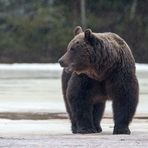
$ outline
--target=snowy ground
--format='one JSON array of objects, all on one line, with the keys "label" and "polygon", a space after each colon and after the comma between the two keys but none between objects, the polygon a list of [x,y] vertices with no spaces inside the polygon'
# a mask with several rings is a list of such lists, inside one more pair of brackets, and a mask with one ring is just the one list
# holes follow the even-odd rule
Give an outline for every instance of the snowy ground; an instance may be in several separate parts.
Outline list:
[{"label": "snowy ground", "polygon": [[10,65],[0,64],[0,132],[0,147],[13,148],[73,148],[77,148],[81,147],[88,148],[92,148],[96,147],[103,148],[125,148],[126,146],[129,148],[139,148],[148,147],[148,79],[148,66],[144,64],[137,64],[137,74],[140,86],[140,100],[136,116],[130,127],[132,131],[132,135],[128,136],[125,135],[115,136],[112,135],[113,125],[111,107],[111,102],[108,102],[106,108],[105,117],[102,122],[103,133],[99,134],[81,135],[75,135],[71,134],[70,128],[70,124],[65,113],[65,108],[62,97],[61,88],[61,82],[60,77],[61,73],[61,69],[58,64],[14,64]]},{"label": "snowy ground", "polygon": [[[0,79],[0,116],[1,118],[1,113],[6,113],[11,112],[15,113],[17,112],[21,113],[25,112],[30,113],[28,112],[35,113],[55,113],[59,112],[61,113],[65,112],[65,108],[62,95],[61,88],[61,83],[60,79]],[[143,79],[139,78],[140,86],[140,100],[138,108],[137,113],[138,114],[148,115],[148,106],[147,108],[148,100],[148,79]],[[106,112],[112,113],[111,112],[111,102],[108,102],[106,108]]]},{"label": "snowy ground", "polygon": [[[65,112],[65,109],[62,97],[61,86],[61,82],[60,77],[62,68],[57,63],[55,64],[0,64],[0,112]],[[140,104],[138,110],[138,112],[143,113],[148,113],[148,107],[147,109],[148,99],[148,64],[136,64],[138,80],[139,80],[140,88]],[[107,112],[112,110],[111,109],[110,110],[111,103],[107,103]]]},{"label": "snowy ground", "polygon": [[[58,63],[55,63],[51,64],[0,64],[0,78],[60,78],[62,69]],[[148,64],[136,64],[137,73],[138,75],[142,74],[144,77],[148,76],[146,75],[148,72]]]}]

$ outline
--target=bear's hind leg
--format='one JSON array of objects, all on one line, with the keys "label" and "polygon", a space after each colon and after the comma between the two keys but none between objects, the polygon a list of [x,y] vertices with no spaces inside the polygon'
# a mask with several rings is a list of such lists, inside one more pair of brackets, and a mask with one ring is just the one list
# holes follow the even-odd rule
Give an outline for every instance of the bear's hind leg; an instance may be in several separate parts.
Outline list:
[{"label": "bear's hind leg", "polygon": [[93,106],[93,115],[94,125],[98,133],[102,132],[102,129],[100,123],[104,112],[105,106],[105,102],[100,102],[102,103],[98,103]]},{"label": "bear's hind leg", "polygon": [[125,74],[123,75],[121,74],[113,78],[112,80],[115,80],[111,82],[113,83],[109,83],[113,86],[112,87],[109,94],[113,100],[113,106],[114,120],[115,124],[113,134],[130,134],[129,124],[132,120],[136,110],[138,102],[138,91],[139,93],[137,78],[136,80],[136,75],[134,78],[134,75],[128,75],[127,78]]}]

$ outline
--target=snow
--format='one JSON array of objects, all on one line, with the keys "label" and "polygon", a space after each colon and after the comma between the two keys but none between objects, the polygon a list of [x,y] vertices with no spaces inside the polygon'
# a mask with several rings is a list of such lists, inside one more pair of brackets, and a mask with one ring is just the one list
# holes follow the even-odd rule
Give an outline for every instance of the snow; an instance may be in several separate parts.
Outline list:
[{"label": "snow", "polygon": [[[15,64],[0,64],[0,70],[50,70],[50,71],[52,70],[61,71],[62,69],[58,63],[42,63],[44,64],[40,63],[32,63],[34,64],[30,63],[32,64],[28,63],[20,63],[22,64],[18,63],[13,63]],[[141,70],[148,71],[148,64],[142,64],[136,63],[136,67],[138,71]]]},{"label": "snow", "polygon": [[55,71],[59,70],[63,70],[62,69],[58,63],[56,63],[44,64],[46,63],[42,64],[37,63],[29,64],[25,63],[19,64],[20,63],[17,63],[13,64],[0,64],[0,70],[57,70]]},{"label": "snow", "polygon": [[0,103],[0,112],[17,112],[22,113],[20,112],[25,113],[23,112],[32,113],[44,113],[51,112],[49,113],[61,112],[59,113],[63,112],[66,112],[64,102],[62,101],[53,102],[52,100],[47,101],[39,102],[34,101],[30,102],[26,102],[17,100],[18,101],[13,102],[9,101],[3,102]]},{"label": "snow", "polygon": [[[1,100],[0,108],[0,112],[55,112],[65,112],[65,107],[62,98],[60,79],[62,69],[58,63],[46,64],[27,64],[23,63],[25,64],[0,64],[0,89],[1,87],[0,96],[0,102]],[[137,63],[136,65],[138,73],[138,77],[140,86],[140,100],[141,100],[138,107],[138,113],[148,113],[147,103],[148,103],[147,99],[148,93],[147,95],[148,89],[148,64],[139,64]],[[107,112],[111,112],[111,102],[108,102],[107,105],[106,110]],[[53,78],[57,78],[58,79],[53,79]],[[7,79],[10,78],[12,79]],[[32,79],[27,79],[30,78]]]},{"label": "snow", "polygon": [[14,64],[0,64],[0,78],[6,78],[4,79],[9,78],[60,78],[62,70],[62,69],[58,63],[42,64],[37,63],[29,64],[25,63],[21,64],[16,63]]},{"label": "snow", "polygon": [[147,71],[148,73],[148,64],[141,64],[137,63],[136,66],[137,71]]},{"label": "snow", "polygon": [[[58,63],[35,63],[31,64],[25,63],[17,63],[13,64],[0,64],[0,78],[60,78],[62,71],[62,69]],[[137,75],[142,75],[143,77],[147,77],[148,69],[148,64],[141,64],[137,63],[136,66],[137,71]]]}]

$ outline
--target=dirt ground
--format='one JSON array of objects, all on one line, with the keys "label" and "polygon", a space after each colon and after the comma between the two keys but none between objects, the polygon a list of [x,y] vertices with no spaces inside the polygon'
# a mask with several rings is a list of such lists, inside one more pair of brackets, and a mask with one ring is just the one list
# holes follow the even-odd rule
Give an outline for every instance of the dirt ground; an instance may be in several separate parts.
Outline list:
[{"label": "dirt ground", "polygon": [[137,132],[139,133],[135,133],[130,136],[114,136],[108,133],[103,134],[81,135],[61,135],[37,136],[19,137],[15,137],[11,138],[11,137],[6,138],[2,137],[0,139],[0,147],[5,148],[93,148],[97,147],[102,148],[126,148],[124,147],[133,148],[147,148],[148,146],[148,134],[141,132]]}]

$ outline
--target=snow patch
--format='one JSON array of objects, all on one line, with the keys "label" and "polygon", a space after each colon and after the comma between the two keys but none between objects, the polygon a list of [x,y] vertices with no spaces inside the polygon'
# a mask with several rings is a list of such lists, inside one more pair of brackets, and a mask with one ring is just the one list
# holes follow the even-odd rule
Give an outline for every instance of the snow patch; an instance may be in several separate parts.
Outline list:
[{"label": "snow patch", "polygon": [[0,70],[57,70],[55,71],[59,70],[63,70],[62,69],[58,63],[54,63],[42,64],[36,63],[30,64],[24,63],[22,64],[16,63],[14,64],[0,64]]},{"label": "snow patch", "polygon": [[[55,71],[53,70],[59,71],[59,70],[61,71],[62,69],[58,63],[42,63],[44,64],[40,63],[32,63],[34,64],[30,63],[32,64],[28,63],[30,64],[26,63],[15,63],[13,64],[0,64],[0,70],[51,70]],[[136,63],[136,67],[138,71],[139,70],[142,71],[140,70],[148,71],[148,64],[142,64]]]}]

